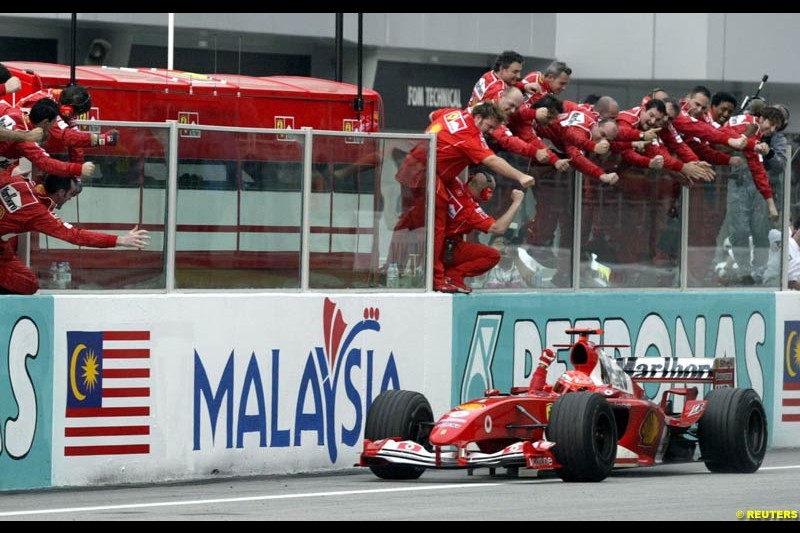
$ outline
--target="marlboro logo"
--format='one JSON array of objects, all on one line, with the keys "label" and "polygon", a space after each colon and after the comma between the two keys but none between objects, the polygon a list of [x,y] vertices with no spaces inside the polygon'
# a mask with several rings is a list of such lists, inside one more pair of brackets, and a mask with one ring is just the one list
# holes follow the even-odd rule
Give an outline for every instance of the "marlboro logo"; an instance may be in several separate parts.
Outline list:
[{"label": "marlboro logo", "polygon": [[631,378],[641,380],[703,381],[711,381],[712,374],[713,359],[699,358],[668,358],[647,357],[643,358],[628,358],[624,360],[623,369]]}]

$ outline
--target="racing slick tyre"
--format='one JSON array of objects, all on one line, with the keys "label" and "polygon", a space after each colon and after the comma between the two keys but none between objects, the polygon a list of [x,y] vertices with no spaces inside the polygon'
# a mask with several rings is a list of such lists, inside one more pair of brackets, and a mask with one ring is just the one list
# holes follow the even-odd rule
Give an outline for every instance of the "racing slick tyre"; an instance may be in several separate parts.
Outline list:
[{"label": "racing slick tyre", "polygon": [[557,399],[553,405],[546,431],[547,440],[555,442],[553,452],[561,468],[556,471],[561,480],[571,482],[592,482],[601,481],[607,477],[614,465],[617,447],[617,431],[612,409],[604,397],[589,391],[566,393]]},{"label": "racing slick tyre", "polygon": [[767,421],[763,405],[758,395],[753,389],[735,388],[720,388],[712,390],[706,397],[707,403],[705,412],[699,420],[698,435],[702,459],[710,472],[752,473],[758,470],[765,455],[767,443]]},{"label": "racing slick tyre", "polygon": [[[373,441],[385,438],[394,437],[404,440],[410,440],[429,448],[429,436],[433,423],[433,416],[431,407],[424,395],[418,392],[403,390],[387,390],[379,395],[373,402],[367,415],[365,427],[365,438]],[[410,465],[386,464],[388,465],[373,465],[369,467],[376,476],[383,479],[400,480],[418,479],[426,468]]]}]

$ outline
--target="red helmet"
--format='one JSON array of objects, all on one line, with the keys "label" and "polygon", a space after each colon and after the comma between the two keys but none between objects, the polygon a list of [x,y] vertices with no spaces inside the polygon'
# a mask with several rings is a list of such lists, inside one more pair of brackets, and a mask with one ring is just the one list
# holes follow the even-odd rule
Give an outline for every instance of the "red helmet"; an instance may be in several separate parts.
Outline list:
[{"label": "red helmet", "polygon": [[594,383],[586,373],[575,370],[570,370],[561,375],[553,387],[553,392],[559,394],[570,392],[575,392],[589,389],[593,387]]}]

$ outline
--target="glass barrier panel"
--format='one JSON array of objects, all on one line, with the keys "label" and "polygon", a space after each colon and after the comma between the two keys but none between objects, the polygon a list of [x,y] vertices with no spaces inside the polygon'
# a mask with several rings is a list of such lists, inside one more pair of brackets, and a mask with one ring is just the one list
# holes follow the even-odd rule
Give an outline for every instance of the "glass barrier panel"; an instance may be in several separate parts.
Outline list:
[{"label": "glass barrier panel", "polygon": [[426,232],[425,220],[427,155],[428,141],[413,141],[405,139],[349,137],[315,133],[313,137],[313,161],[310,218],[311,222],[309,287],[314,289],[381,288],[397,289],[408,288],[424,289]]},{"label": "glass barrier panel", "polygon": [[289,134],[249,133],[185,129],[179,130],[177,183],[176,288],[187,289],[283,289],[300,287],[303,162],[304,140],[302,136]]},{"label": "glass barrier panel", "polygon": [[582,227],[581,288],[674,288],[680,286],[680,257],[681,227],[679,215],[680,181],[666,173],[628,167],[618,171],[620,179],[615,185],[609,186],[592,179],[585,179],[582,207]]},{"label": "glass barrier panel", "polygon": [[777,221],[770,220],[767,202],[757,188],[747,164],[729,167],[715,167],[716,181],[708,183],[693,184],[690,189],[688,268],[688,288],[730,287],[780,287],[782,265],[780,251],[783,241],[781,228],[788,227],[789,218],[779,211],[783,208],[783,170],[775,170],[768,172],[772,194],[780,215]]},{"label": "glass barrier panel", "polygon": [[[33,234],[31,240],[31,267],[38,275],[42,289],[99,290],[157,290],[166,288],[165,267],[165,226],[167,202],[164,186],[167,177],[168,145],[168,131],[166,127],[118,127],[120,139],[116,146],[105,146],[86,149],[85,159],[95,163],[96,169],[94,176],[83,179],[83,188],[79,195],[65,203],[56,213],[61,219],[79,229],[124,235],[135,226],[150,231],[150,245],[142,251],[129,248],[100,249],[76,246],[43,234]],[[58,158],[67,159],[62,146],[45,145]],[[64,262],[69,266],[69,281],[65,281]]]},{"label": "glass barrier panel", "polygon": [[[500,254],[500,261],[484,274],[466,279],[471,288],[494,290],[545,289],[568,288],[572,287],[572,270],[575,190],[576,176],[574,171],[558,172],[553,167],[539,165],[526,158],[501,151],[498,155],[523,172],[534,176],[536,183],[525,194],[523,202],[506,231],[501,234],[484,234],[474,230],[468,239],[495,248]],[[481,203],[483,210],[497,220],[512,207],[512,191],[519,188],[515,180],[496,175],[497,185],[490,200]]]}]

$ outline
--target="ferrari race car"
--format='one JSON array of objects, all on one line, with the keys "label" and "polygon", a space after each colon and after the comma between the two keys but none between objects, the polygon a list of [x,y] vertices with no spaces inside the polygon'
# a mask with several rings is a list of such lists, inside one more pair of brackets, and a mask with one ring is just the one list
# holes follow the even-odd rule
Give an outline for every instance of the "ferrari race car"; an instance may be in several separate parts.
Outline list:
[{"label": "ferrari race car", "polygon": [[[416,479],[427,469],[521,468],[553,470],[565,481],[602,481],[614,467],[652,466],[660,463],[695,461],[698,444],[700,458],[711,472],[757,472],[763,460],[767,444],[767,420],[761,400],[753,389],[734,388],[734,366],[731,358],[611,358],[600,345],[589,341],[589,336],[602,334],[600,329],[579,328],[566,331],[579,339],[572,344],[555,346],[568,349],[573,370],[564,373],[552,387],[544,384],[544,374],[533,377],[529,387],[512,387],[510,394],[488,389],[485,396],[457,406],[435,422],[430,405],[422,393],[404,390],[388,390],[377,396],[367,415],[364,444],[358,465],[370,468],[375,475],[384,479]],[[640,383],[657,382],[674,384],[663,393],[658,404],[648,398]],[[700,401],[695,383],[711,383],[714,388]]]}]

